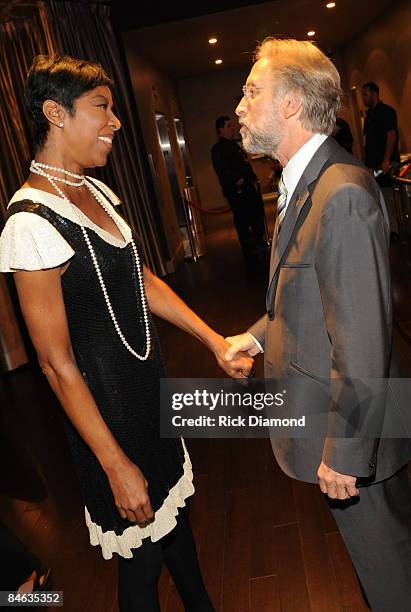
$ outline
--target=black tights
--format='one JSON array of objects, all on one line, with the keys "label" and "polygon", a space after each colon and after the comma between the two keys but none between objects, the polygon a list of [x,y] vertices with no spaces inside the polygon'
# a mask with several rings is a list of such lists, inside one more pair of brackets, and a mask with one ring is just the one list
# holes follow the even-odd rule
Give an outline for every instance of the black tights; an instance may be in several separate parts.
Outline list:
[{"label": "black tights", "polygon": [[140,547],[134,550],[132,559],[119,558],[119,579],[118,588],[119,606],[121,612],[160,612],[158,593],[158,584],[163,562],[165,563],[171,575],[185,607],[186,612],[216,612],[209,598],[202,579],[194,540],[186,510],[182,510],[177,518],[177,525],[172,532],[156,543],[151,542],[149,538],[145,539]]}]

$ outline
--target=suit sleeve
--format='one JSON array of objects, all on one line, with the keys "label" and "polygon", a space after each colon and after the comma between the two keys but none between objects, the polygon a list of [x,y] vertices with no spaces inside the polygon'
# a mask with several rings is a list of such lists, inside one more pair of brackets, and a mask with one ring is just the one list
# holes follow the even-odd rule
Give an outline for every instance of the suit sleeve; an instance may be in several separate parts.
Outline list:
[{"label": "suit sleeve", "polygon": [[[386,219],[378,202],[367,191],[356,185],[344,185],[332,195],[322,216],[317,236],[316,270],[331,347],[331,379],[338,379],[338,384],[331,383],[331,404],[329,412],[328,432],[323,451],[323,460],[326,465],[341,473],[361,477],[371,477],[375,470],[375,457],[384,414],[384,380],[387,375],[391,348],[391,306],[388,250],[389,246],[389,234]],[[371,380],[374,385],[364,405],[358,399]]]},{"label": "suit sleeve", "polygon": [[250,327],[247,331],[258,341],[264,351],[265,347],[265,336],[267,324],[267,314],[264,315]]}]

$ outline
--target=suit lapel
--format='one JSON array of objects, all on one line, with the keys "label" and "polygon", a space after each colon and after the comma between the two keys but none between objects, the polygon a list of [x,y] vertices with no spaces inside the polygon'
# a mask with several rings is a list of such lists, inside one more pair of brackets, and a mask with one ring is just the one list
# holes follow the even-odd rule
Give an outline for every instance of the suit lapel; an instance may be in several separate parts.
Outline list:
[{"label": "suit lapel", "polygon": [[[301,180],[294,193],[289,204],[282,224],[280,233],[278,234],[276,243],[273,247],[271,255],[270,273],[271,281],[266,296],[266,303],[267,311],[271,319],[273,314],[270,309],[273,307],[278,277],[278,269],[283,256],[289,243],[299,216],[309,196],[309,192],[306,188],[300,197],[299,193]],[[277,222],[274,230],[277,231]]]},{"label": "suit lapel", "polygon": [[[303,173],[300,179],[288,205],[286,214],[283,221],[280,232],[275,243],[273,243],[270,266],[270,276],[271,280],[269,286],[266,296],[266,308],[270,319],[274,319],[274,304],[275,296],[278,280],[279,269],[282,259],[291,239],[298,219],[303,209],[306,204],[313,189],[313,183],[315,184],[320,174],[326,167],[332,163],[332,158],[340,152],[341,154],[341,148],[332,137],[328,137],[318,149],[310,161]],[[277,229],[277,221],[274,232]]]}]

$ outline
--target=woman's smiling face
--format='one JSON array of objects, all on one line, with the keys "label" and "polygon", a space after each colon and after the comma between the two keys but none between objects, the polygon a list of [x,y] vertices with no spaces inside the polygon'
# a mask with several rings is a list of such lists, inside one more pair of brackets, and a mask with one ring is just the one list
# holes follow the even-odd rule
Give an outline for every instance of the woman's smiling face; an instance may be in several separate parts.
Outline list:
[{"label": "woman's smiling face", "polygon": [[88,91],[75,100],[73,116],[66,112],[63,131],[64,137],[63,141],[69,157],[82,168],[91,168],[105,165],[112,147],[112,143],[115,133],[122,125],[113,112],[113,100],[110,88],[106,86],[98,86]]}]

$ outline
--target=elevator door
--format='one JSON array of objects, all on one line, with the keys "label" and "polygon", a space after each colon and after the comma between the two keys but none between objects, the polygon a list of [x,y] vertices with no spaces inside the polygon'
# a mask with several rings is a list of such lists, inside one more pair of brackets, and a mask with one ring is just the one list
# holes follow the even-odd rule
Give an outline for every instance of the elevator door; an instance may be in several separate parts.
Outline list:
[{"label": "elevator door", "polygon": [[192,179],[192,175],[189,163],[187,152],[186,144],[182,122],[179,118],[174,118],[175,127],[176,131],[178,144],[180,149],[184,166],[185,172],[186,177],[187,187],[191,186]]},{"label": "elevator door", "polygon": [[187,204],[187,215],[189,219],[189,224],[191,235],[192,247],[198,256],[204,255],[206,251],[204,232],[199,212],[200,204],[198,193],[196,187],[193,183],[192,174],[190,166],[182,120],[176,117],[174,121],[177,139],[185,171],[186,185],[184,190],[184,194]]},{"label": "elevator door", "polygon": [[175,165],[171,148],[167,123],[165,116],[161,113],[156,113],[155,117],[160,144],[166,165],[167,172],[174,203],[178,221],[180,227],[185,226],[186,222],[180,189],[178,182]]}]

